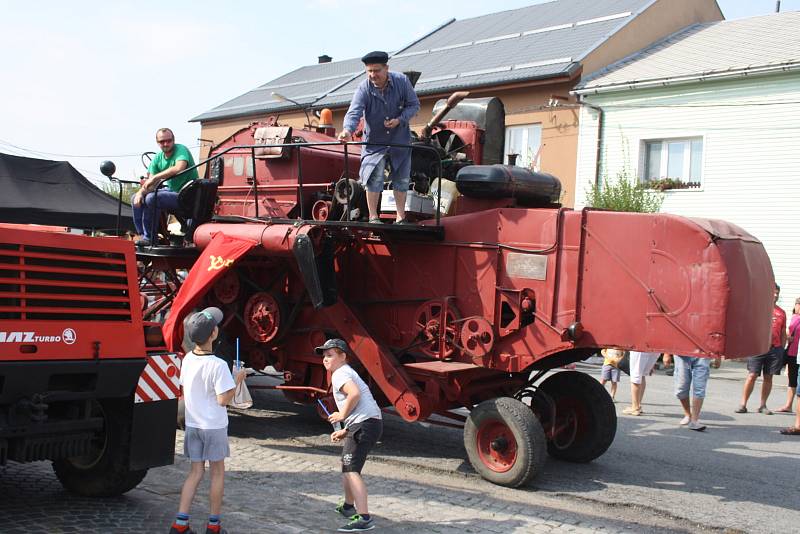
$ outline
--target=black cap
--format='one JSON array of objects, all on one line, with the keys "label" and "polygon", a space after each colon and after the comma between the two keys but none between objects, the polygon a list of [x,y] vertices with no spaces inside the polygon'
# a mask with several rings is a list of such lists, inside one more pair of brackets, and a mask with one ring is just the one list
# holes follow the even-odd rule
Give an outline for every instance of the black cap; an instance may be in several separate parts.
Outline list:
[{"label": "black cap", "polygon": [[335,338],[333,339],[329,339],[322,345],[315,348],[315,352],[321,355],[325,350],[333,348],[337,348],[343,352],[348,353],[349,351],[348,347],[345,341],[341,339]]},{"label": "black cap", "polygon": [[372,51],[363,56],[361,60],[365,65],[374,64],[387,64],[389,57],[387,53],[382,51]]}]

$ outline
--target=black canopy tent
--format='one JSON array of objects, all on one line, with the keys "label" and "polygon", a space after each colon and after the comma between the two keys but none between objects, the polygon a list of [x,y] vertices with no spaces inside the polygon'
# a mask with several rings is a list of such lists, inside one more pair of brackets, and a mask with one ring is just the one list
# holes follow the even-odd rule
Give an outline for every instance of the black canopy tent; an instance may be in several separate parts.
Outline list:
[{"label": "black canopy tent", "polygon": [[[99,189],[67,162],[29,158],[0,153],[0,222],[49,225],[108,231],[114,231],[117,226],[118,200]],[[132,211],[129,205],[122,204],[121,231],[133,229]]]}]

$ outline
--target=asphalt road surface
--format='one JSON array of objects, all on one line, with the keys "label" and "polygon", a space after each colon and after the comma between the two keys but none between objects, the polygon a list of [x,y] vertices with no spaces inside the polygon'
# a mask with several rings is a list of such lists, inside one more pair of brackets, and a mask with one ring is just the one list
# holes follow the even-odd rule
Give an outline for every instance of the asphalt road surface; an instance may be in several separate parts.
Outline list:
[{"label": "asphalt road surface", "polygon": [[[643,404],[644,414],[638,417],[621,415],[630,398],[629,380],[624,374],[617,395],[618,429],[614,443],[604,455],[589,464],[577,464],[548,460],[544,471],[528,488],[521,491],[573,499],[589,506],[604,504],[652,515],[685,520],[699,528],[747,532],[800,532],[800,438],[780,435],[778,429],[793,424],[794,414],[763,415],[755,412],[759,403],[760,379],[748,405],[750,413],[736,414],[746,373],[743,362],[724,362],[720,370],[712,370],[701,420],[709,426],[705,432],[693,432],[677,424],[683,415],[673,392],[673,378],[659,372],[650,377]],[[442,472],[472,475],[473,471],[466,459],[460,430],[422,424],[410,425],[390,416],[386,421],[385,438],[376,456],[385,462]],[[776,377],[768,405],[777,409],[786,399],[786,375]],[[299,439],[322,447],[328,446],[323,438],[308,436]],[[578,369],[598,376],[599,367],[582,364]]]}]

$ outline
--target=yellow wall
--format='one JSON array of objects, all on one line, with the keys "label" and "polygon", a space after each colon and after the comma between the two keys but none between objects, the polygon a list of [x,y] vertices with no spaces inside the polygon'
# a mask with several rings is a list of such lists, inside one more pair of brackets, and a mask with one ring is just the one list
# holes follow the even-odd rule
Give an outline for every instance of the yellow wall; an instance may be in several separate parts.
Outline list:
[{"label": "yellow wall", "polygon": [[692,24],[723,20],[724,18],[716,0],[659,0],[630,22],[587,56],[582,62],[584,74],[589,74],[652,44],[656,41]]}]

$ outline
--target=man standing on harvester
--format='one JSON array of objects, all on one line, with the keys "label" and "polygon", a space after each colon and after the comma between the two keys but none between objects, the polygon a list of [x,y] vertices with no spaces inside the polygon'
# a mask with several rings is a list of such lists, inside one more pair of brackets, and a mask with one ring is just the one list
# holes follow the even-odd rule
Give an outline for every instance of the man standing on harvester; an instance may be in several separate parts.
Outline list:
[{"label": "man standing on harvester", "polygon": [[410,180],[411,162],[411,149],[407,148],[379,146],[387,144],[409,145],[411,140],[409,123],[421,106],[409,78],[401,73],[390,72],[388,68],[388,56],[386,52],[374,51],[361,58],[366,70],[367,78],[358,85],[345,118],[343,129],[339,136],[339,140],[350,141],[361,117],[365,120],[364,141],[375,144],[363,146],[360,171],[361,182],[365,185],[370,223],[380,223],[378,205],[383,186],[385,172],[388,167],[392,183],[397,212],[395,224],[407,224],[405,217],[405,202]]}]

